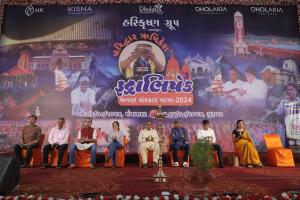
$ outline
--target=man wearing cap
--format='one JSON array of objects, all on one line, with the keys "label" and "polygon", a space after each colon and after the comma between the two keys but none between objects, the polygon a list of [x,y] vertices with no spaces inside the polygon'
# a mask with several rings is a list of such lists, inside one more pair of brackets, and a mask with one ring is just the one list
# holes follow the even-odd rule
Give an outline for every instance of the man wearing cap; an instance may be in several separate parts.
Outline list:
[{"label": "man wearing cap", "polygon": [[257,74],[256,69],[253,67],[248,67],[245,73],[245,77],[247,81],[239,91],[240,94],[242,98],[242,102],[246,104],[247,106],[261,108],[265,108],[267,95],[268,88],[265,82],[256,78]]},{"label": "man wearing cap", "polygon": [[188,158],[190,146],[189,145],[188,137],[188,133],[187,129],[181,126],[181,122],[180,122],[177,120],[175,120],[174,123],[174,128],[171,129],[171,141],[170,150],[174,151],[173,152],[173,159],[174,161],[173,165],[174,167],[178,167],[179,166],[178,159],[177,151],[182,148],[185,152],[183,159],[183,167],[188,167]]},{"label": "man wearing cap", "polygon": [[89,112],[92,112],[92,106],[96,104],[95,97],[95,92],[93,89],[89,88],[89,78],[87,77],[81,77],[79,81],[80,82],[80,86],[72,91],[71,94],[72,111],[72,115],[81,116],[87,116],[88,111]]}]

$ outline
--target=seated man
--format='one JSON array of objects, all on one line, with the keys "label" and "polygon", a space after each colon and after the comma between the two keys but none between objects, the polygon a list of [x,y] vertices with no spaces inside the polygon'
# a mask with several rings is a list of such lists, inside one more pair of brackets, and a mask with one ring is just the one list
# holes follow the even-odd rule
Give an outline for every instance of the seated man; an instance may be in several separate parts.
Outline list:
[{"label": "seated man", "polygon": [[148,150],[153,150],[153,167],[157,167],[157,165],[159,157],[159,140],[158,135],[156,130],[152,128],[152,123],[151,121],[147,121],[146,124],[146,128],[141,131],[138,138],[138,142],[140,143],[139,150],[140,154],[142,158],[142,163],[144,168],[147,168],[147,162]]},{"label": "seated man", "polygon": [[173,165],[174,167],[178,167],[179,166],[178,159],[177,151],[182,148],[185,152],[183,159],[183,167],[187,167],[189,166],[187,161],[188,161],[189,150],[190,148],[188,140],[188,132],[186,128],[182,127],[180,122],[176,120],[175,122],[174,120],[174,128],[171,129],[171,139],[170,150],[174,151],[173,152],[173,158],[174,162]]},{"label": "seated man", "polygon": [[[41,135],[41,128],[35,124],[37,120],[37,116],[33,115],[32,115],[28,117],[29,121],[29,125],[24,126],[22,132],[22,142],[21,144],[17,144],[14,146],[14,150],[16,157],[20,160],[21,164],[21,167],[28,167],[32,156],[32,149],[36,148],[38,147],[38,143]],[[21,154],[22,149],[26,149],[26,157],[24,160],[22,157],[22,152]]]},{"label": "seated man", "polygon": [[83,127],[78,133],[78,138],[77,143],[71,145],[70,149],[69,160],[70,165],[69,168],[74,168],[75,166],[75,150],[84,150],[89,149],[91,157],[90,158],[90,168],[94,169],[95,168],[96,158],[96,146],[97,134],[97,130],[91,127],[92,123],[92,119],[88,117],[84,119]]},{"label": "seated man", "polygon": [[215,134],[213,129],[209,128],[209,121],[207,120],[203,120],[202,124],[203,128],[202,130],[200,129],[198,129],[196,133],[197,139],[198,140],[208,140],[211,144],[211,145],[217,152],[218,157],[219,165],[220,168],[224,168],[222,160],[222,150],[220,145],[215,143],[216,141],[216,139]]},{"label": "seated man", "polygon": [[51,151],[55,149],[58,149],[58,157],[57,168],[61,168],[63,156],[65,151],[68,147],[69,132],[68,131],[66,127],[64,127],[65,121],[65,119],[61,117],[59,117],[57,122],[57,126],[53,127],[50,131],[48,138],[48,144],[44,146],[43,151],[43,163],[41,167],[42,168],[47,168],[48,166],[48,161],[49,151]]}]

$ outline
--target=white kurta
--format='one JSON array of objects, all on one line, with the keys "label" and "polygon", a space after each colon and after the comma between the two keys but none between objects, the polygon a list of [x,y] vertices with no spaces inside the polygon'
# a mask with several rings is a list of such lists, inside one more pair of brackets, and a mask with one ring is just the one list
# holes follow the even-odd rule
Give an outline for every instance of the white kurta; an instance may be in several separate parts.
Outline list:
[{"label": "white kurta", "polygon": [[[153,161],[157,163],[158,162],[159,154],[159,138],[156,130],[154,129],[146,130],[148,129],[143,129],[140,133],[138,138],[139,144],[140,142],[139,151],[142,158],[142,163],[145,164],[147,163],[148,151],[149,150],[153,150]],[[146,141],[147,137],[148,139],[153,138],[154,140],[152,141]]]},{"label": "white kurta", "polygon": [[267,95],[268,88],[265,82],[261,80],[255,79],[252,83],[246,82],[243,87],[246,91],[246,95],[245,93],[242,97],[242,102],[246,104],[244,105],[250,106],[262,108],[265,108]]},{"label": "white kurta", "polygon": [[[84,92],[81,91],[80,87],[79,87],[75,89],[71,92],[72,113],[72,115],[81,116],[85,116],[84,112],[92,112],[92,106],[96,104],[95,97],[95,91],[89,88]],[[86,105],[84,106],[80,105],[82,104]]]},{"label": "white kurta", "polygon": [[238,90],[239,89],[243,87],[245,83],[246,82],[240,81],[242,80],[238,80],[234,83],[230,81],[227,81],[223,86],[223,90],[224,92],[228,92],[232,90],[237,89],[237,90],[236,90],[232,92],[230,92],[230,95],[234,97],[237,102],[240,102],[241,100],[241,96],[238,91]]}]

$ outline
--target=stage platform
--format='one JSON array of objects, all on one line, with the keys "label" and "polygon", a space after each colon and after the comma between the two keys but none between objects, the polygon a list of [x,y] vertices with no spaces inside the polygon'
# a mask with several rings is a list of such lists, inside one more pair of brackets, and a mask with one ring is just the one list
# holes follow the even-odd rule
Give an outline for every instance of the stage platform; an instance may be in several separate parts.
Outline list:
[{"label": "stage platform", "polygon": [[36,195],[41,194],[54,197],[60,197],[67,198],[70,194],[77,198],[80,193],[103,192],[109,193],[114,195],[121,194],[152,196],[158,194],[162,191],[174,191],[186,194],[201,194],[205,192],[226,193],[226,192],[247,193],[255,193],[279,196],[282,192],[300,190],[300,166],[298,165],[294,168],[280,168],[274,167],[252,168],[239,168],[227,167],[223,169],[217,168],[212,169],[211,174],[214,176],[204,188],[196,187],[197,183],[191,180],[195,172],[195,168],[177,168],[165,167],[163,169],[167,176],[168,183],[155,183],[152,176],[157,173],[158,169],[149,168],[145,169],[140,168],[135,164],[126,164],[126,168],[104,168],[102,163],[98,163],[96,169],[83,168],[67,169],[69,168],[58,169],[52,168],[48,169],[32,168],[22,168],[20,184],[12,194],[17,195],[26,193]]}]

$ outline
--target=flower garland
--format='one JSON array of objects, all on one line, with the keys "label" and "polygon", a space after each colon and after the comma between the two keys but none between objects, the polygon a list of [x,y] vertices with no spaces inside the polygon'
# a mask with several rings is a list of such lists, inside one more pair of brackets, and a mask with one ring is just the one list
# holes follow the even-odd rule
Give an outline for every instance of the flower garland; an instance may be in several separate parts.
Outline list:
[{"label": "flower garland", "polygon": [[0,200],[78,200],[135,200],[300,200],[300,191],[290,191],[288,192],[284,192],[277,198],[272,196],[248,193],[244,194],[228,193],[218,194],[214,193],[208,194],[208,193],[201,195],[181,195],[177,194],[148,197],[148,196],[143,197],[136,195],[132,196],[126,195],[115,195],[117,196],[109,195],[95,195],[91,197],[81,197],[77,198],[70,196],[67,198],[59,198],[49,197],[42,195],[27,195],[27,194],[16,196],[0,196]]}]

